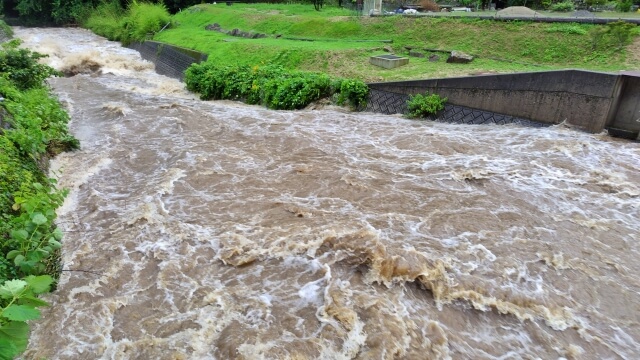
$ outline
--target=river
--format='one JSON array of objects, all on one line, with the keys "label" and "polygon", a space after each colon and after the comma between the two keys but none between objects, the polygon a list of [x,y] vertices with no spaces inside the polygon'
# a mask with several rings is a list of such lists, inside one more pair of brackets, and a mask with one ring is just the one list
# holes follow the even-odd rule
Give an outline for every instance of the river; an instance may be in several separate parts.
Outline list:
[{"label": "river", "polygon": [[640,171],[640,144],[597,134],[584,133],[563,125],[546,128],[485,125],[462,125],[414,121],[395,116],[348,112],[334,107],[297,111],[275,111],[228,101],[200,101],[177,81],[159,75],[137,53],[80,29],[15,29],[27,47],[50,55],[46,63],[75,76],[51,80],[51,85],[71,114],[71,130],[80,141],[83,149],[56,157],[51,171],[71,193],[59,211],[59,224],[65,231],[63,250],[64,270],[57,291],[45,298],[53,304],[35,323],[25,358],[74,359],[634,359],[640,350]]}]

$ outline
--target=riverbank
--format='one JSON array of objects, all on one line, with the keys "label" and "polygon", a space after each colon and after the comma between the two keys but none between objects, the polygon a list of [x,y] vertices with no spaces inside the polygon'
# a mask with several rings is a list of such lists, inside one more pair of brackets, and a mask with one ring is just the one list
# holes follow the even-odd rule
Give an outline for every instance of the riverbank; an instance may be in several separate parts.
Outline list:
[{"label": "riverbank", "polygon": [[[629,39],[620,47],[603,34],[598,41],[595,33],[608,30],[606,25],[568,23],[552,24],[523,21],[498,22],[467,17],[451,17],[445,18],[396,16],[380,17],[354,16],[349,10],[332,8],[315,13],[310,6],[294,5],[237,4],[230,6],[206,4],[189,8],[171,17],[172,25],[152,36],[156,40],[194,49],[208,54],[209,61],[222,65],[230,64],[257,65],[271,63],[294,69],[322,72],[337,76],[361,79],[368,82],[458,76],[486,73],[500,73],[575,68],[603,71],[631,70],[640,68],[638,48],[640,30],[634,28]],[[410,57],[409,64],[395,69],[378,68],[369,64],[369,56],[390,53],[409,56],[409,49],[425,57]],[[463,51],[476,56],[471,64],[450,64],[446,62],[447,56],[432,49]],[[220,29],[230,31],[234,29],[245,33],[264,34],[264,38],[249,39],[206,29],[216,23]],[[293,40],[303,38],[309,41]]]},{"label": "riverbank", "polygon": [[[38,307],[47,306],[47,302],[40,300],[36,296],[49,290],[61,272],[60,253],[62,233],[56,224],[56,209],[62,204],[67,190],[56,189],[56,181],[47,177],[48,160],[61,152],[78,148],[80,143],[68,132],[67,124],[69,117],[46,83],[47,78],[60,74],[52,68],[37,62],[44,56],[38,53],[18,48],[20,41],[9,41],[2,44],[0,51],[0,266],[0,349],[3,358],[12,358],[25,350],[29,334],[28,320],[40,318]],[[0,23],[1,38],[6,41],[12,37],[12,30]]]}]

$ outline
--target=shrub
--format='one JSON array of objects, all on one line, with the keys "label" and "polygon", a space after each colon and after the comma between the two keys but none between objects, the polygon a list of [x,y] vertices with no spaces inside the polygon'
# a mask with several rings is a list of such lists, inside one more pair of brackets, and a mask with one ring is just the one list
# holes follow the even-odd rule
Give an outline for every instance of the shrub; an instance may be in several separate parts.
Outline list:
[{"label": "shrub", "polygon": [[190,65],[185,74],[185,81],[188,90],[199,93],[202,100],[219,99],[239,100],[251,104],[261,104],[273,109],[300,109],[315,101],[338,94],[338,104],[349,103],[354,109],[365,104],[368,93],[368,87],[363,82],[356,80],[332,80],[327,74],[296,71],[288,71],[277,65],[270,65],[262,67],[239,66],[233,67],[228,66],[220,67],[210,63]]},{"label": "shrub", "polygon": [[369,88],[363,81],[359,80],[349,79],[344,79],[346,80],[341,80],[338,88],[339,90],[338,104],[342,105],[348,102],[350,106],[354,109],[358,109],[363,107],[366,105],[367,99],[369,92]]},{"label": "shrub", "polygon": [[0,91],[5,98],[3,105],[11,118],[8,122],[12,124],[12,128],[5,131],[4,136],[11,141],[22,155],[29,157],[39,158],[47,153],[53,155],[61,152],[78,148],[80,143],[68,133],[67,126],[69,119],[67,114],[56,99],[50,97],[48,90],[42,87],[30,89],[23,92],[11,91],[10,85],[0,83]]},{"label": "shrub", "polygon": [[276,109],[300,109],[313,102],[331,95],[331,80],[328,75],[324,74],[298,72],[294,72],[289,78],[285,77],[277,87],[274,94],[268,98],[271,100],[266,104],[269,108]]},{"label": "shrub", "polygon": [[5,243],[5,247],[13,249],[7,253],[6,258],[12,260],[22,275],[37,275],[44,274],[48,266],[51,256],[61,247],[62,231],[53,224],[56,218],[55,209],[63,204],[67,191],[52,190],[53,186],[45,186],[36,182],[31,183],[23,183],[22,189],[14,194],[15,203],[12,208],[16,211],[20,210],[20,215],[12,220],[13,229],[10,234],[10,238]]},{"label": "shrub", "polygon": [[15,39],[3,44],[0,53],[0,74],[5,78],[9,80],[17,87],[22,90],[29,89],[36,87],[41,86],[45,79],[54,75],[60,75],[60,73],[48,66],[38,63],[39,59],[48,56],[17,47],[22,43],[19,39]]},{"label": "shrub", "polygon": [[553,11],[560,12],[570,12],[575,10],[575,7],[572,1],[565,1],[564,2],[560,2],[553,5],[549,8]]},{"label": "shrub", "polygon": [[636,26],[633,24],[622,21],[618,21],[611,23],[607,24],[607,31],[613,42],[617,46],[618,50],[622,49],[626,45],[628,44],[631,38],[633,30]]},{"label": "shrub", "polygon": [[406,115],[410,118],[426,118],[435,114],[444,109],[444,105],[448,98],[443,98],[436,94],[418,94],[416,95],[412,95],[407,102],[408,114]]}]

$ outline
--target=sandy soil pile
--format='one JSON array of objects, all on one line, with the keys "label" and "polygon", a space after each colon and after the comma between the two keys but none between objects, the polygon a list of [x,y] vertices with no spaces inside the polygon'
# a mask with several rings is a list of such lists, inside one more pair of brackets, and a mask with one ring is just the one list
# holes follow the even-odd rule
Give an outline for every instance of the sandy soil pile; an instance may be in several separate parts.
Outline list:
[{"label": "sandy soil pile", "polygon": [[543,15],[527,7],[521,6],[513,6],[504,9],[497,12],[496,16],[501,17],[518,17],[529,16],[527,17],[543,16]]}]

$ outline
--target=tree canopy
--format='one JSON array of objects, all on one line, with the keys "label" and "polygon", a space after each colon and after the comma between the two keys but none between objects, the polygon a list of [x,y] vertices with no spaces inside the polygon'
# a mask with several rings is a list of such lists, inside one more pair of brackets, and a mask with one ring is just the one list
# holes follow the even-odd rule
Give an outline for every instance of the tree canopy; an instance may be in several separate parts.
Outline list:
[{"label": "tree canopy", "polygon": [[[13,17],[18,17],[28,25],[43,24],[72,24],[85,17],[89,12],[93,8],[105,0],[0,0],[2,12],[6,15]],[[158,3],[163,3],[172,14],[190,6],[202,3],[202,0],[148,0],[145,2]],[[136,0],[106,0],[117,3],[125,9],[129,3]]]}]

